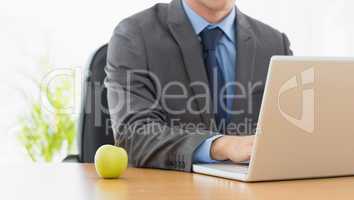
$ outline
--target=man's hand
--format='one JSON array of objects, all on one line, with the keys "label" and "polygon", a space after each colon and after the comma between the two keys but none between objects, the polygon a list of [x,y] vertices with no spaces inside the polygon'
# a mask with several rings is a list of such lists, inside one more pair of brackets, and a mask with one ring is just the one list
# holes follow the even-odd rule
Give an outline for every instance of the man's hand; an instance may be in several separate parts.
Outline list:
[{"label": "man's hand", "polygon": [[217,160],[230,160],[233,162],[237,163],[250,160],[251,155],[253,147],[254,140],[255,136],[222,136],[213,142],[211,148],[211,155],[212,159]]}]

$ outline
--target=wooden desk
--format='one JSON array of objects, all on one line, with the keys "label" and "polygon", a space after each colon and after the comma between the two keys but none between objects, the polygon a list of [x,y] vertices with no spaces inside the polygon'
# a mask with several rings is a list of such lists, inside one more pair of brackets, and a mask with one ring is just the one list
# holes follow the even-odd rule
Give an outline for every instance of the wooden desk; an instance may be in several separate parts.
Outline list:
[{"label": "wooden desk", "polygon": [[218,178],[194,174],[170,171],[143,169],[128,169],[121,179],[113,180],[105,180],[98,178],[93,165],[73,164],[59,164],[57,165],[36,165],[24,166],[16,165],[0,166],[0,176],[1,180],[0,195],[0,199],[37,200],[50,200],[54,199],[67,200],[71,199],[76,200],[84,200],[95,199],[102,200],[109,199],[115,200],[136,199],[143,200],[168,199],[166,200],[197,199],[216,200],[223,199],[278,200],[307,199],[316,200],[354,199],[354,178],[340,178],[278,182],[256,183],[249,184]]}]

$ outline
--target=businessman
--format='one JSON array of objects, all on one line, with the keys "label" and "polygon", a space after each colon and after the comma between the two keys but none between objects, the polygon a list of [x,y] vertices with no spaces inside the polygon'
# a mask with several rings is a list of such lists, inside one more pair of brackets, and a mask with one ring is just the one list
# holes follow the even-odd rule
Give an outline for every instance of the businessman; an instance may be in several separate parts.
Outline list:
[{"label": "businessman", "polygon": [[116,144],[123,147],[128,151],[130,164],[136,167],[156,168],[191,171],[193,163],[211,163],[230,160],[236,163],[249,160],[251,153],[264,88],[270,59],[274,55],[292,55],[286,35],[242,13],[235,5],[235,0],[174,0],[169,4],[159,4],[123,20],[116,28],[109,44],[106,71],[107,76],[105,81],[108,91],[108,100]]}]

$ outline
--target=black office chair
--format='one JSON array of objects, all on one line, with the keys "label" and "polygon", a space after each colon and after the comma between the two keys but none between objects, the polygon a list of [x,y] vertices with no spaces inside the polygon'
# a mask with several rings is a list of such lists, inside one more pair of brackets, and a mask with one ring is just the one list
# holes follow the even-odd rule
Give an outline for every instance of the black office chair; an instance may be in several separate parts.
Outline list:
[{"label": "black office chair", "polygon": [[77,130],[78,144],[78,155],[71,155],[64,159],[64,162],[77,162],[90,163],[94,162],[94,156],[96,151],[101,145],[108,144],[114,144],[113,133],[111,127],[109,114],[102,111],[101,107],[107,110],[108,109],[107,100],[107,91],[104,85],[104,79],[106,75],[104,71],[104,68],[106,64],[107,50],[107,43],[94,52],[85,70],[85,74],[83,86],[81,111],[79,118]]}]

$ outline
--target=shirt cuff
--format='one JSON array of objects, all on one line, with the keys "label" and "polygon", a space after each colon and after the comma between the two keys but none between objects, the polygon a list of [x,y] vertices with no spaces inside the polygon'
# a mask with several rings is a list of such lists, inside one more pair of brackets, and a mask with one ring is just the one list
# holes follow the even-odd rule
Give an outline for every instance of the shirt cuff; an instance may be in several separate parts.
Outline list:
[{"label": "shirt cuff", "polygon": [[224,135],[217,135],[207,139],[195,150],[193,159],[193,163],[207,163],[205,164],[212,163],[216,163],[220,161],[214,160],[212,159],[210,153],[211,148],[211,144],[217,139],[223,136]]}]

